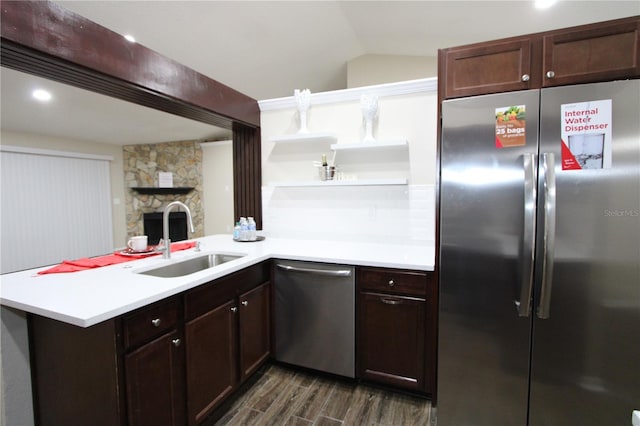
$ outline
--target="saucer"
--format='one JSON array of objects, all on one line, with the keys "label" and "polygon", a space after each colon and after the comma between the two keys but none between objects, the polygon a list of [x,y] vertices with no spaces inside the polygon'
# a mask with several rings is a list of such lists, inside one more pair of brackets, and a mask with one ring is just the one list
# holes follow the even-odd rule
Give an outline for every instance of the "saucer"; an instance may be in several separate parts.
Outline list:
[{"label": "saucer", "polygon": [[146,250],[140,251],[135,251],[130,248],[128,248],[119,252],[119,254],[127,256],[139,256],[146,255],[152,253],[156,251],[156,247],[154,246],[147,246]]}]

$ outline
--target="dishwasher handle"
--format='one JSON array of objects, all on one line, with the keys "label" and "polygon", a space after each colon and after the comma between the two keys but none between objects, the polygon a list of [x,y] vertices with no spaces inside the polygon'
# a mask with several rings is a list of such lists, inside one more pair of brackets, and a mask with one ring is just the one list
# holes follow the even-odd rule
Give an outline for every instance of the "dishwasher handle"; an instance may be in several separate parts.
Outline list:
[{"label": "dishwasher handle", "polygon": [[352,275],[352,271],[348,269],[340,270],[327,270],[311,268],[296,267],[282,264],[276,264],[277,267],[284,270],[294,272],[299,272],[310,273],[319,275],[344,277],[348,277]]}]

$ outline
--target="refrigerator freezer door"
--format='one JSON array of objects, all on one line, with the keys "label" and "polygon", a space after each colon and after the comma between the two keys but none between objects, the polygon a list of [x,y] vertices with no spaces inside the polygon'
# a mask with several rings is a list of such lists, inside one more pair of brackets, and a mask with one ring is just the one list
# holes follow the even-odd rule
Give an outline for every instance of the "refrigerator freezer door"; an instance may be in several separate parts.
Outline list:
[{"label": "refrigerator freezer door", "polygon": [[[640,80],[544,89],[541,95],[540,153],[553,153],[555,157],[556,227],[551,291],[547,294],[549,303],[548,319],[535,318],[532,357],[530,426],[579,425],[626,425],[640,401]],[[563,171],[562,131],[567,134],[568,121],[593,125],[597,120],[576,114],[563,116],[563,105],[577,104],[582,111],[594,110],[595,101],[611,100],[610,139],[601,138],[599,150],[582,144],[575,147],[566,146],[577,156],[595,153],[595,167],[611,167]],[[541,252],[537,251],[536,280],[541,282]],[[596,131],[591,129],[578,136],[581,142]],[[542,246],[539,231],[537,249]],[[607,113],[601,109],[596,113],[601,115]],[[539,297],[533,307],[539,308]],[[577,116],[583,121],[569,120]],[[544,192],[540,181],[539,192]],[[544,179],[540,170],[538,179]],[[539,202],[545,194],[539,193]]]},{"label": "refrigerator freezer door", "polygon": [[[536,185],[526,181],[526,177],[536,179],[537,164],[532,172],[526,168],[528,160],[537,163],[538,147],[539,91],[526,91],[516,93],[492,95],[443,102],[440,203],[440,263],[439,330],[437,393],[437,426],[466,425],[486,426],[505,425],[525,425],[527,420],[531,316],[526,312],[518,312],[531,263],[532,214]],[[505,121],[510,121],[509,133],[525,132],[523,137],[498,142]]]}]

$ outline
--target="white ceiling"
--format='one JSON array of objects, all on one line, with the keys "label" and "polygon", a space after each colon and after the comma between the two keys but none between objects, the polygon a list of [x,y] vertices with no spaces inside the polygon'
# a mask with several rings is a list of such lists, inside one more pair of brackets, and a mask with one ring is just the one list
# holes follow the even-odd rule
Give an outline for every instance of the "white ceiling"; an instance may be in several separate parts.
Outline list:
[{"label": "white ceiling", "polygon": [[[188,140],[213,140],[230,139],[231,132],[214,126],[87,91],[3,67],[0,71],[1,83],[1,121],[3,130],[53,136],[65,139],[122,145],[141,144]],[[53,99],[47,103],[41,103],[30,97],[34,89],[44,89],[52,93]]]},{"label": "white ceiling", "polygon": [[[346,88],[348,61],[365,54],[435,56],[438,48],[448,47],[635,15],[640,15],[640,1],[568,1],[564,0],[547,10],[535,9],[532,1],[185,1],[57,1],[63,6],[121,34],[133,34],[138,42],[256,99],[266,99],[291,96],[295,88],[309,88],[313,93]],[[151,130],[156,126],[149,121],[142,124],[142,115],[128,113],[129,123],[123,125],[120,118],[111,120],[105,134],[93,128],[93,135],[111,143],[132,143],[126,134],[138,128]],[[2,129],[11,125],[6,117],[5,91],[10,83],[2,72]],[[98,123],[99,119],[85,118],[84,123]],[[158,119],[165,122],[166,114],[158,112]],[[114,129],[118,129],[119,140],[113,141]],[[17,100],[13,98],[11,106],[16,108]],[[193,135],[202,133],[202,124],[199,128]],[[134,139],[146,139],[138,134]],[[161,135],[148,135],[152,139]],[[36,121],[32,116],[31,125]]]}]

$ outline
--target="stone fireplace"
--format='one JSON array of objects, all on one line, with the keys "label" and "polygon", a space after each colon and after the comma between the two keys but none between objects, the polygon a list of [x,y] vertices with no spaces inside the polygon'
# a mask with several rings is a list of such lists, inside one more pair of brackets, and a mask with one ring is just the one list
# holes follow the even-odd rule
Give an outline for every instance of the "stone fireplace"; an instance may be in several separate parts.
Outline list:
[{"label": "stone fireplace", "polygon": [[[123,147],[123,155],[126,192],[125,192],[127,227],[127,237],[145,234],[144,222],[145,214],[161,213],[166,205],[173,201],[180,201],[187,205],[191,211],[195,232],[188,235],[187,239],[204,236],[204,212],[202,200],[202,150],[199,143],[195,141],[182,141],[153,144],[128,145]],[[156,191],[148,188],[158,188],[158,172],[171,172],[173,176],[173,184],[175,191],[166,188]],[[187,215],[174,215],[169,218]]]}]

